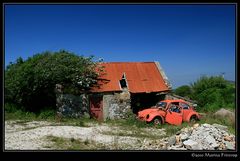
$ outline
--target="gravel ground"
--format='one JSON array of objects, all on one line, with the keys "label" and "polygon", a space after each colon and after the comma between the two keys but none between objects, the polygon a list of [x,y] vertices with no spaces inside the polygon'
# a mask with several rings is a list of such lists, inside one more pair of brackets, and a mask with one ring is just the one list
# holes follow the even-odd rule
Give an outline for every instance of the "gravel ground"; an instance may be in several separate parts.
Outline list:
[{"label": "gravel ground", "polygon": [[[125,149],[135,150],[144,149],[146,148],[151,149],[161,149],[164,144],[164,139],[152,140],[148,138],[137,137],[133,137],[133,135],[127,136],[107,135],[106,132],[115,132],[122,129],[115,126],[114,127],[103,124],[99,125],[94,125],[89,127],[69,126],[62,126],[58,124],[44,121],[34,121],[30,122],[16,121],[5,121],[5,150],[52,150],[50,141],[45,138],[48,136],[52,136],[73,139],[71,138],[77,139],[95,141],[93,142],[101,143],[107,146],[111,146],[116,143],[117,138],[117,143],[121,148],[121,146],[128,147]],[[164,129],[151,129],[147,128],[143,130],[147,133],[151,133],[152,135],[156,134],[160,139],[160,136],[165,134]],[[151,146],[153,142],[157,142],[158,146]],[[125,132],[131,134],[131,131]]]}]

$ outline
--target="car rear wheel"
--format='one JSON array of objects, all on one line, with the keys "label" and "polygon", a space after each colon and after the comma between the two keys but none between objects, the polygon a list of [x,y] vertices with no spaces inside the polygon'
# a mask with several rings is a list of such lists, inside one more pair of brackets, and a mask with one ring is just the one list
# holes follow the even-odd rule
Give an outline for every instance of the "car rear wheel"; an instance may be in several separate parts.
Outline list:
[{"label": "car rear wheel", "polygon": [[152,122],[153,122],[154,125],[161,125],[162,123],[162,119],[159,117],[155,117]]},{"label": "car rear wheel", "polygon": [[198,119],[197,118],[194,114],[192,117],[191,115],[190,122],[192,123],[196,123]]}]

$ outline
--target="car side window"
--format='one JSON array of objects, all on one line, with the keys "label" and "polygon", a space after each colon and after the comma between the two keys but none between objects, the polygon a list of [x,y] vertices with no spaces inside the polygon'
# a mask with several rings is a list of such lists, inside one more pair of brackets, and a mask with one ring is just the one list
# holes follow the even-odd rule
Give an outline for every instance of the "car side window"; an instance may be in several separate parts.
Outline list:
[{"label": "car side window", "polygon": [[180,103],[180,106],[184,109],[189,109],[189,105],[185,103]]},{"label": "car side window", "polygon": [[171,105],[169,110],[172,112],[181,113],[181,111],[179,107],[179,106],[173,104]]}]

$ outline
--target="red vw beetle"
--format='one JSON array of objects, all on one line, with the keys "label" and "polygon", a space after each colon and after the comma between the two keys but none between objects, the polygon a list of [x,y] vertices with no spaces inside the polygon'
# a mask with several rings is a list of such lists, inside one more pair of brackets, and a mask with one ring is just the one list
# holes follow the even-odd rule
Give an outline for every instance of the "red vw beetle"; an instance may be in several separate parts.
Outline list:
[{"label": "red vw beetle", "polygon": [[183,121],[188,122],[192,122],[200,119],[200,114],[195,111],[194,107],[190,106],[186,101],[179,99],[177,100],[165,100],[161,101],[154,106],[150,108],[146,109],[143,110],[138,112],[138,119],[145,121],[148,123],[152,122],[155,124],[163,124],[166,122],[170,124],[177,125],[181,125],[181,124]]}]

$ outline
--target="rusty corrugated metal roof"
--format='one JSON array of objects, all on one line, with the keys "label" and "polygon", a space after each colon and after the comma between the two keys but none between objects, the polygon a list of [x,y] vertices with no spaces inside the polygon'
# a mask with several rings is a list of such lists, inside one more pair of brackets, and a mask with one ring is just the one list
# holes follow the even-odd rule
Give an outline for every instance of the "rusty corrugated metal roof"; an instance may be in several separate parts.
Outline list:
[{"label": "rusty corrugated metal roof", "polygon": [[128,85],[129,92],[134,93],[151,92],[155,92],[168,91],[169,89],[164,80],[158,68],[155,63],[156,62],[109,62],[107,63],[102,63],[102,64],[105,68],[105,75],[102,75],[98,81],[98,87],[95,87],[90,91],[95,92],[101,92],[120,91],[122,90],[119,82],[122,78],[123,74],[125,73]]}]

